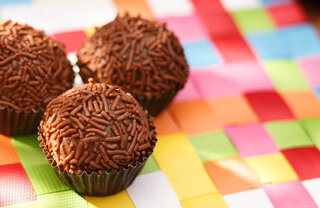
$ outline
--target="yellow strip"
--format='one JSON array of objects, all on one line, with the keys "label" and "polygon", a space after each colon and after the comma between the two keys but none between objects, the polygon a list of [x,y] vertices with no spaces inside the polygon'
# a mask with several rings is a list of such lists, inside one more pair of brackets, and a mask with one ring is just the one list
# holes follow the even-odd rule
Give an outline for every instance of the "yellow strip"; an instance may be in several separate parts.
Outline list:
[{"label": "yellow strip", "polygon": [[221,194],[217,193],[213,193],[211,194],[205,195],[188,199],[182,200],[181,203],[182,207],[185,208],[195,208],[199,207],[212,208],[228,208],[228,206]]},{"label": "yellow strip", "polygon": [[106,207],[111,208],[133,208],[135,207],[128,194],[125,190],[121,192],[114,195],[103,197],[84,196],[84,197],[87,202],[89,207],[92,208],[102,208]]},{"label": "yellow strip", "polygon": [[87,37],[90,38],[95,32],[95,27],[89,27],[84,30],[84,31]]},{"label": "yellow strip", "polygon": [[182,134],[174,134],[176,135],[161,136],[157,139],[159,140],[156,145],[154,156],[159,165],[160,169],[164,172],[175,191],[179,199],[182,200],[197,196],[203,195],[211,193],[218,192],[216,186],[215,186],[206,172],[198,156],[186,137]]},{"label": "yellow strip", "polygon": [[279,183],[291,181],[298,180],[298,177],[289,163],[284,156],[280,153],[274,153],[276,154],[271,154],[247,158],[245,159],[253,169],[254,169],[258,176],[261,183]]},{"label": "yellow strip", "polygon": [[36,201],[31,201],[33,202],[29,202],[16,205],[8,206],[2,208],[41,208],[40,204]]}]

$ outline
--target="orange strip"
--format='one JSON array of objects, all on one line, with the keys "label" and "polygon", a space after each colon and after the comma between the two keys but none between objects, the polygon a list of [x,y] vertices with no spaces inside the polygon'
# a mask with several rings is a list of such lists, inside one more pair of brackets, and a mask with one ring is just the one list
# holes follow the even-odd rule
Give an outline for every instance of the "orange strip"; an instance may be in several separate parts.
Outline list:
[{"label": "orange strip", "polygon": [[154,18],[150,8],[149,7],[149,6],[145,0],[114,0],[114,2],[117,7],[120,14],[125,14],[123,13],[128,12],[132,15],[141,15],[141,17],[151,20],[155,19]]},{"label": "orange strip", "polygon": [[258,119],[247,101],[245,100],[243,96],[238,96],[236,97],[232,97],[224,98],[209,100],[208,102],[209,104],[212,108],[215,114],[223,124],[223,125],[236,124],[242,124],[258,122]]},{"label": "orange strip", "polygon": [[156,131],[159,136],[171,134],[175,134],[180,132],[178,127],[174,120],[168,111],[168,110],[164,109],[154,120],[154,123],[156,127]]},{"label": "orange strip", "polygon": [[214,113],[209,105],[206,101],[202,100],[196,100],[192,101],[178,103],[174,103],[168,108],[176,120],[180,128],[185,134],[190,135],[209,132],[222,129],[222,125]]},{"label": "orange strip", "polygon": [[20,163],[20,160],[15,148],[9,137],[2,135],[0,135],[0,165],[10,164],[15,163]]},{"label": "orange strip", "polygon": [[253,169],[240,157],[231,157],[223,159],[208,162],[204,164],[205,167],[212,178],[214,182],[218,188],[221,194],[225,195],[233,193],[245,191],[253,189],[257,189],[260,188],[260,184],[258,178],[255,173]]},{"label": "orange strip", "polygon": [[310,91],[303,91],[299,92],[285,92],[281,93],[282,96],[296,117],[301,119],[302,118],[319,117],[320,115],[320,103],[317,97]]}]

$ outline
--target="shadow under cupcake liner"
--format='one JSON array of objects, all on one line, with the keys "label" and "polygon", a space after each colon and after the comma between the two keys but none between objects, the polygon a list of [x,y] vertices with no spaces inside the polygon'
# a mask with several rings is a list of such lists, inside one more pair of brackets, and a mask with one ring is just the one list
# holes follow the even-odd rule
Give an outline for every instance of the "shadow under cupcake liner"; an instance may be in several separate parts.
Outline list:
[{"label": "shadow under cupcake liner", "polygon": [[0,107],[0,133],[9,136],[14,135],[29,134],[36,133],[37,131],[38,126],[42,118],[44,112],[40,110],[39,111],[31,110],[29,112],[23,111],[25,110],[18,111],[14,109],[11,109],[7,107]]}]

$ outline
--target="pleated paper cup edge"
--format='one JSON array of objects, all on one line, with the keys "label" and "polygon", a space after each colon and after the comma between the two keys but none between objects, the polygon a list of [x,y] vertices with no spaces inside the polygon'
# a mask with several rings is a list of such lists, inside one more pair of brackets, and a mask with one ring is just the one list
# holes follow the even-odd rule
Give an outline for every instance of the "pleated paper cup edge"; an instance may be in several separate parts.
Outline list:
[{"label": "pleated paper cup edge", "polygon": [[[45,140],[40,133],[40,126],[39,128],[38,135],[39,145],[42,149],[46,156],[46,160],[50,163],[52,167],[62,182],[75,191],[83,194],[95,196],[106,196],[114,194],[119,192],[127,188],[134,180],[139,174],[142,170],[147,160],[153,152],[155,146],[157,141],[156,131],[151,141],[151,147],[147,155],[141,158],[134,166],[130,164],[126,167],[122,167],[118,170],[114,169],[108,172],[103,170],[101,175],[99,175],[94,171],[89,175],[85,170],[80,175],[75,172],[69,174],[65,169],[62,173],[59,169],[57,165],[53,165],[53,159],[47,157],[48,153],[45,149],[46,147]],[[150,127],[150,130],[155,131],[155,128],[153,124],[152,117],[148,115]]]},{"label": "pleated paper cup edge", "polygon": [[38,109],[40,110],[30,109],[28,112],[23,109],[19,111],[15,109],[11,108],[7,106],[1,106],[0,109],[0,119],[1,117],[0,126],[0,133],[9,136],[14,136],[19,135],[36,133],[37,132],[37,128],[40,122],[44,112],[44,110]]}]

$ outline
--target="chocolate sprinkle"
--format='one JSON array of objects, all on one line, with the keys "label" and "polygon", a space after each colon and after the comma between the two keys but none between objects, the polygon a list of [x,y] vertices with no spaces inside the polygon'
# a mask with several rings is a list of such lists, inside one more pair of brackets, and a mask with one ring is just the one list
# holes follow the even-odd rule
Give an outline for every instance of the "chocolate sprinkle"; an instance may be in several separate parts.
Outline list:
[{"label": "chocolate sprinkle", "polygon": [[[44,143],[48,159],[53,159],[53,164],[58,166],[61,172],[65,170],[69,173],[81,173],[85,171],[90,174],[94,171],[100,174],[102,170],[110,171],[122,167],[126,168],[129,164],[133,165],[145,155],[145,152],[151,150],[151,144],[155,134],[154,127],[150,122],[147,115],[135,99],[131,95],[126,93],[119,88],[103,83],[94,84],[91,78],[88,84],[78,87],[73,88],[54,99],[48,105],[44,117],[40,125],[40,138]],[[130,134],[124,126],[130,124],[134,137],[130,139]],[[91,112],[88,107],[90,102],[94,104]],[[113,118],[103,115],[111,113],[115,117]],[[100,102],[104,103],[100,107],[96,104]],[[88,93],[93,95],[88,98]],[[73,108],[68,108],[72,104]],[[122,109],[121,113],[118,109]]]},{"label": "chocolate sprinkle", "polygon": [[40,110],[44,111],[46,106],[52,99],[73,86],[74,73],[70,64],[65,55],[65,49],[62,44],[53,40],[42,31],[34,29],[28,25],[22,25],[9,21],[7,21],[0,26],[0,106],[8,107],[18,111],[22,110],[29,111],[32,109],[36,111]]},{"label": "chocolate sprinkle", "polygon": [[91,77],[100,82],[105,82],[119,86],[123,89],[133,94],[134,96],[139,95],[149,96],[162,94],[170,90],[178,90],[184,87],[188,74],[188,66],[184,54],[183,49],[177,38],[171,31],[167,30],[165,24],[153,22],[137,17],[131,17],[127,14],[121,17],[119,15],[114,21],[98,29],[89,41],[85,43],[78,53],[78,65],[80,68],[80,75],[85,82]]}]

